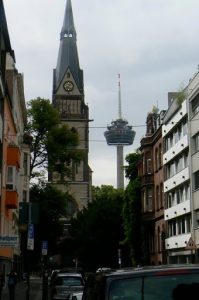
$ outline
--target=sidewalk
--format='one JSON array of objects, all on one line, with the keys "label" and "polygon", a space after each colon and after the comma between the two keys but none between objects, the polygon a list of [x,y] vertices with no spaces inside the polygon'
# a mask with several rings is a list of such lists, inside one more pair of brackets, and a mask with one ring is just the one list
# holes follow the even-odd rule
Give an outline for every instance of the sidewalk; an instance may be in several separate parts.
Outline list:
[{"label": "sidewalk", "polygon": [[[15,300],[26,300],[27,285],[26,284],[24,281],[21,281],[17,283],[15,291]],[[8,287],[5,287],[2,292],[2,300],[7,300],[7,299],[9,300],[9,292]]]}]

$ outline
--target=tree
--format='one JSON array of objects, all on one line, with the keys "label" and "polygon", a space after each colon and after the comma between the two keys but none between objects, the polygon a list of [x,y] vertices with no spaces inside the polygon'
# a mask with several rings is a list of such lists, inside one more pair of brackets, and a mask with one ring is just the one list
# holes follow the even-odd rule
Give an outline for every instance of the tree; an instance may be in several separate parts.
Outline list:
[{"label": "tree", "polygon": [[83,158],[82,152],[76,149],[79,142],[78,135],[77,131],[73,128],[71,129],[66,125],[61,125],[59,115],[57,110],[51,105],[49,99],[37,98],[38,99],[33,99],[28,102],[28,107],[27,111],[28,117],[28,123],[26,127],[26,135],[29,134],[32,138],[31,158],[30,173],[30,177],[32,178],[41,176],[43,174],[42,170],[57,171],[64,175],[69,175],[70,171],[70,165],[72,160],[78,161]]},{"label": "tree", "polygon": [[[70,243],[73,243],[73,248],[71,248],[72,254],[77,257],[86,269],[94,270],[100,267],[118,267],[118,250],[120,247],[120,241],[124,239],[124,235],[122,225],[122,214],[123,199],[124,191],[115,189],[111,186],[102,186],[100,187],[93,187],[93,202],[89,203],[88,207],[79,212],[76,217],[71,220],[70,233],[71,239],[65,241],[65,245],[63,245],[62,252],[66,253]],[[125,263],[125,257],[129,257],[122,250],[123,256],[123,263],[128,265],[129,261]]]},{"label": "tree", "polygon": [[31,203],[37,203],[39,210],[39,217],[38,224],[35,225],[35,240],[34,261],[38,261],[40,259],[41,251],[41,241],[48,241],[48,254],[51,255],[56,253],[58,243],[63,235],[63,224],[60,220],[67,217],[67,204],[73,200],[71,195],[67,193],[64,193],[51,184],[43,183],[38,184],[33,184],[30,190],[30,199]]},{"label": "tree", "polygon": [[141,203],[141,185],[140,180],[138,176],[137,164],[140,159],[141,155],[138,153],[133,153],[128,155],[126,159],[129,165],[125,167],[126,171],[126,175],[130,180],[125,192],[123,211],[124,228],[125,236],[124,244],[126,244],[130,247],[131,251],[131,257],[133,265],[139,265],[142,261],[142,226]]}]

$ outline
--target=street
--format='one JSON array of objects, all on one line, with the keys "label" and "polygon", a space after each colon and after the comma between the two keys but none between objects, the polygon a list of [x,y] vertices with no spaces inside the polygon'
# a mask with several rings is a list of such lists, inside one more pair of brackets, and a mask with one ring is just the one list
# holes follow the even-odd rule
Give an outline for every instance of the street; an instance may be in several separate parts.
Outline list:
[{"label": "street", "polygon": [[[42,278],[38,277],[31,276],[30,279],[30,285],[29,296],[29,300],[42,300]],[[28,300],[27,286],[26,282],[22,281],[21,281],[17,283],[17,284],[15,292],[15,300]],[[2,294],[2,300],[9,300],[9,294],[7,286],[3,291]]]}]

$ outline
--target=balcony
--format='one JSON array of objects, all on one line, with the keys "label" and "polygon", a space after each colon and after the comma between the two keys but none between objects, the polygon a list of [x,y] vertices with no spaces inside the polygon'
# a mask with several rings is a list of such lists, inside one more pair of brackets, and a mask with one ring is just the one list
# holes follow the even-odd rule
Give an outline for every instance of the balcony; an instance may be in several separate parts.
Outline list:
[{"label": "balcony", "polygon": [[20,167],[20,151],[18,147],[9,145],[7,149],[7,165],[11,166],[15,166]]},{"label": "balcony", "polygon": [[10,190],[6,190],[6,207],[9,209],[16,209],[18,206],[18,195],[17,191]]},{"label": "balcony", "polygon": [[141,178],[141,182],[142,186],[145,185],[152,185],[154,183],[154,179],[152,174],[146,174],[148,175],[143,175]]}]

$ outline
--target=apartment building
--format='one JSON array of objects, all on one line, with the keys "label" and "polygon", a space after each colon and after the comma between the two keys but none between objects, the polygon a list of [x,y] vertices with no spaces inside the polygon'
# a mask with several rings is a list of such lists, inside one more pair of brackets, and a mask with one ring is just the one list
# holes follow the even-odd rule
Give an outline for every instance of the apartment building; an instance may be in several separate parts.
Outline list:
[{"label": "apartment building", "polygon": [[186,263],[192,261],[192,251],[186,247],[191,237],[191,223],[192,225],[191,202],[190,175],[189,162],[189,147],[188,120],[188,111],[186,98],[179,97],[179,93],[168,93],[168,102],[169,106],[164,116],[162,128],[163,146],[164,184],[165,206],[164,217],[167,225],[166,229],[167,235],[165,241],[165,247],[167,251],[168,259],[168,263]]},{"label": "apartment building", "polygon": [[1,118],[0,137],[1,135],[0,152],[1,150],[0,167],[1,180],[0,193],[1,198],[0,207],[0,269],[6,274],[14,265],[16,270],[20,270],[21,261],[20,236],[18,223],[19,215],[19,203],[22,201],[29,202],[29,176],[30,154],[30,146],[24,138],[24,128],[27,119],[24,92],[23,76],[16,70],[14,52],[11,47],[4,8],[2,0],[0,2],[0,10],[1,42],[0,46],[1,48],[1,96],[0,100]]},{"label": "apartment building", "polygon": [[[192,234],[192,238],[196,247],[199,248],[199,72],[197,72],[190,81],[186,89],[187,102],[188,110],[189,128],[190,136],[189,134],[190,154],[190,168],[191,190],[190,188],[192,201],[191,203],[192,225],[191,230]],[[193,248],[195,255],[198,254],[198,250]],[[196,257],[198,262],[198,255]]]},{"label": "apartment building", "polygon": [[163,183],[164,180],[162,164],[162,139],[161,120],[164,114],[164,111],[159,112],[152,112],[148,114],[146,123],[147,125],[146,135],[142,138],[141,143],[140,150],[142,154],[141,168],[139,165],[139,176],[141,177],[142,203],[142,211],[143,225],[144,239],[143,243],[144,251],[146,255],[145,260],[146,264],[154,265],[166,263],[165,240],[164,204]]}]

